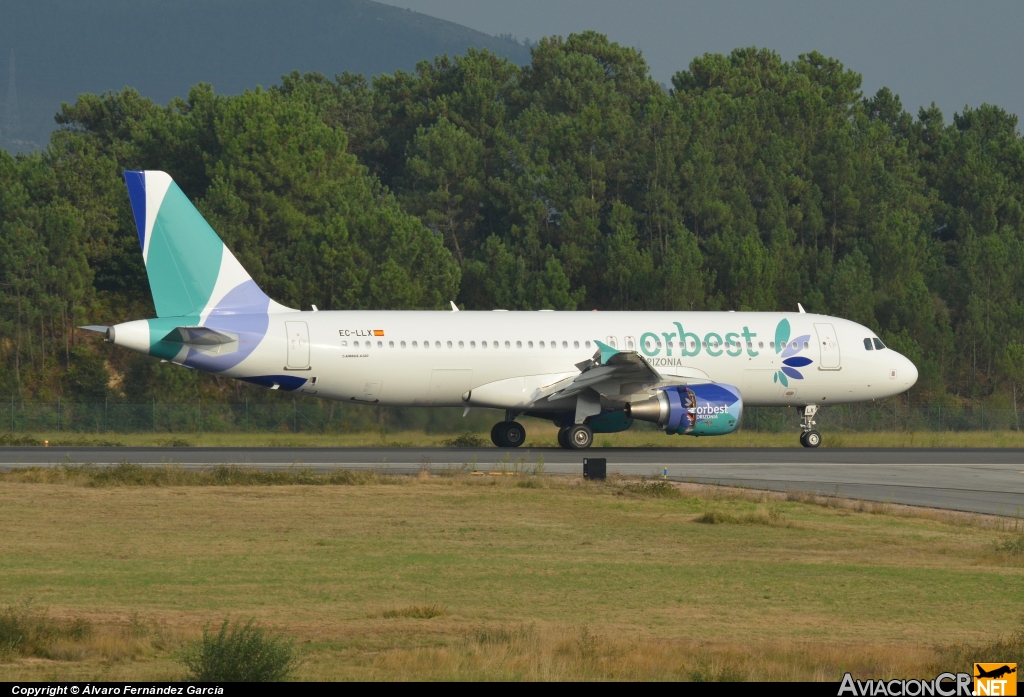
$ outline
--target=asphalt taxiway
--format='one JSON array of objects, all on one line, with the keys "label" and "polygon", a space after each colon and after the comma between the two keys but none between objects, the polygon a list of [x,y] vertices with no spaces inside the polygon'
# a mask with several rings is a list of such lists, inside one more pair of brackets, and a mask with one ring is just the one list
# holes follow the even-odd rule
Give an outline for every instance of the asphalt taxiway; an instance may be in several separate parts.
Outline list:
[{"label": "asphalt taxiway", "polygon": [[609,472],[652,477],[667,475],[669,479],[782,491],[802,491],[869,500],[1009,516],[1024,515],[1024,449],[836,449],[678,448],[614,449],[596,448],[585,452],[526,447],[514,450],[490,448],[304,448],[14,447],[0,449],[0,469],[58,465],[63,463],[110,465],[126,462],[154,466],[173,464],[185,467],[208,467],[224,463],[266,468],[307,467],[320,471],[335,469],[369,469],[389,473],[414,473],[424,469],[466,468],[484,472],[524,468],[531,470],[542,462],[545,472],[553,474],[581,473],[583,457],[606,458]]}]

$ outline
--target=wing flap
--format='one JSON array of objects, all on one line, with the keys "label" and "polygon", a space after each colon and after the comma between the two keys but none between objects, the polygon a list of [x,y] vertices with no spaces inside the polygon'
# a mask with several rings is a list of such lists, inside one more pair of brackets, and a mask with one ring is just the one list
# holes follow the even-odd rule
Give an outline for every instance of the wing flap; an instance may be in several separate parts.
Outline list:
[{"label": "wing flap", "polygon": [[635,351],[620,351],[597,340],[598,350],[590,360],[576,364],[581,371],[570,383],[546,396],[549,401],[575,396],[589,389],[600,393],[618,394],[620,384],[627,383],[642,385],[653,385],[664,382],[663,376]]}]

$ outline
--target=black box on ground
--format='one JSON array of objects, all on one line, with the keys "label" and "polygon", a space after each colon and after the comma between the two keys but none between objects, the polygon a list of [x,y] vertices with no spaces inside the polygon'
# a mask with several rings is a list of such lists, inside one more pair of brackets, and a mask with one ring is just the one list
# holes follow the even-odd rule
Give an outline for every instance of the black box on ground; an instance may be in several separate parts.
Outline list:
[{"label": "black box on ground", "polygon": [[583,463],[583,475],[585,479],[596,480],[606,480],[606,458],[584,458]]}]

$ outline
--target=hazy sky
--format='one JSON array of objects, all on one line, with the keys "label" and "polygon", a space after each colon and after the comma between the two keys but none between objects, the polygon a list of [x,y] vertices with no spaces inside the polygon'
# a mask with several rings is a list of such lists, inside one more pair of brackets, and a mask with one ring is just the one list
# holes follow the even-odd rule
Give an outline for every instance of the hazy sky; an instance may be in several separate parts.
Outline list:
[{"label": "hazy sky", "polygon": [[751,45],[776,49],[787,61],[813,49],[833,57],[863,75],[863,90],[869,95],[885,84],[900,95],[905,107],[916,114],[918,107],[935,101],[948,119],[967,104],[995,103],[1017,114],[1024,114],[1024,2],[1003,0],[978,2],[866,0],[840,2],[797,0],[766,2],[726,0],[515,0],[500,3],[493,0],[380,0],[388,4],[408,8],[492,34],[510,33],[531,39],[592,29],[605,33],[614,41],[641,48],[656,79],[667,84],[675,71],[685,68],[693,56]]}]

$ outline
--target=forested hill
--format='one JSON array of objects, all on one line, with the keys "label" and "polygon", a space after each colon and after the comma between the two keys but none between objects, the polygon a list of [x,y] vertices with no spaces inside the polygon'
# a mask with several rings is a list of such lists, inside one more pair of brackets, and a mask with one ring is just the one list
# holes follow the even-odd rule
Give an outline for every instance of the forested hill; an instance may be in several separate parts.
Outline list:
[{"label": "forested hill", "polygon": [[987,104],[947,118],[934,108],[908,114],[889,90],[863,96],[860,75],[817,53],[786,63],[770,50],[739,49],[728,55],[704,55],[676,74],[669,92],[652,80],[639,53],[591,33],[541,41],[526,68],[481,50],[373,79],[293,74],[271,89],[224,97],[202,84],[164,108],[129,90],[106,96],[86,95],[64,110],[48,151],[18,160],[0,152],[0,392],[30,398],[188,401],[200,392],[211,398],[244,388],[107,346],[71,328],[153,316],[122,170],[148,168],[170,171],[261,286],[274,298],[295,308],[444,308],[452,298],[468,309],[793,310],[797,306],[862,322],[917,363],[922,377],[910,397],[924,403],[1012,400],[1024,378],[1024,150],[1015,116]]},{"label": "forested hill", "polygon": [[14,48],[21,131],[9,134],[0,133],[0,143],[15,151],[46,144],[62,102],[73,102],[80,93],[120,90],[128,85],[161,104],[186,93],[192,84],[209,81],[220,94],[236,94],[259,85],[270,86],[291,70],[317,71],[330,75],[350,71],[369,75],[411,69],[423,58],[464,53],[468,47],[486,48],[517,63],[528,63],[530,50],[515,41],[498,38],[438,18],[366,0],[0,0],[0,130],[5,126],[9,57]]}]

